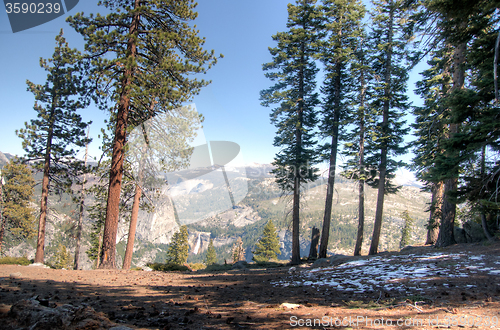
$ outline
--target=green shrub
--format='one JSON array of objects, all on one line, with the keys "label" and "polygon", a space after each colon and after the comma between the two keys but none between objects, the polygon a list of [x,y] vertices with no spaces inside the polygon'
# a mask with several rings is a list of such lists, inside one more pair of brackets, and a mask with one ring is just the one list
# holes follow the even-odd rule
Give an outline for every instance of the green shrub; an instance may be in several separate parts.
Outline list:
[{"label": "green shrub", "polygon": [[27,265],[32,264],[32,261],[28,260],[27,257],[2,257],[4,258],[0,258],[0,264],[14,264],[26,266]]},{"label": "green shrub", "polygon": [[172,238],[166,254],[169,263],[173,263],[179,265],[183,265],[187,261],[189,249],[188,236],[188,232],[187,227],[188,226],[184,225],[180,227],[179,231],[174,234]]},{"label": "green shrub", "polygon": [[156,271],[186,271],[190,269],[186,266],[172,263],[164,263],[166,264],[160,263],[149,263],[146,265]]},{"label": "green shrub", "polygon": [[191,268],[191,269],[195,271],[205,269],[206,267],[206,265],[202,263],[189,263],[189,265]]},{"label": "green shrub", "polygon": [[59,248],[57,252],[53,257],[53,262],[49,266],[56,269],[72,269],[73,260],[72,259],[70,253],[64,245],[60,244],[59,243]]}]

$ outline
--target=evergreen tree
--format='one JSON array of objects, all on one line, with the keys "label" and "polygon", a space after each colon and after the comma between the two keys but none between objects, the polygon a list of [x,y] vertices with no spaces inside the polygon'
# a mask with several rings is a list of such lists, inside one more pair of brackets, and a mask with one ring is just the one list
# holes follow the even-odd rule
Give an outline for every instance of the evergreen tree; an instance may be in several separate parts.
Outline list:
[{"label": "evergreen tree", "polygon": [[404,224],[402,230],[401,238],[400,243],[400,249],[401,249],[409,245],[410,245],[412,231],[413,231],[414,220],[410,215],[408,210],[406,210],[402,212],[401,216],[404,222]]},{"label": "evergreen tree", "polygon": [[[492,31],[487,32],[489,18],[494,17],[495,5],[489,1],[472,1],[468,0],[452,1],[424,1],[426,10],[435,15],[440,39],[453,50],[450,60],[451,87],[443,102],[446,127],[444,138],[442,143],[444,152],[437,154],[434,168],[440,180],[444,182],[444,187],[441,222],[436,246],[445,246],[455,243],[454,230],[459,191],[459,178],[465,164],[473,158],[479,156],[482,144],[473,134],[475,123],[480,122],[478,114],[488,111],[484,108],[479,107],[478,96],[495,95],[480,87],[476,95],[474,84],[468,86],[467,83],[476,79],[466,79],[468,58],[474,62],[473,57],[469,57],[474,40],[479,40],[477,37],[485,32],[490,35],[489,39],[494,39]],[[491,68],[493,64],[493,54],[494,44],[490,43],[490,58],[484,44],[480,45],[481,63],[489,62]],[[486,73],[480,80],[484,82],[489,80],[490,91],[493,90],[493,80],[491,74]],[[491,132],[491,116],[489,122],[484,122],[484,127]]]},{"label": "evergreen tree", "polygon": [[34,163],[36,168],[43,171],[37,247],[35,261],[42,264],[44,260],[45,232],[45,227],[48,209],[48,199],[49,193],[60,193],[64,190],[68,189],[77,173],[80,162],[75,160],[76,151],[72,147],[83,147],[87,141],[85,137],[85,129],[88,124],[83,122],[80,115],[75,112],[85,107],[85,103],[80,96],[84,93],[80,71],[76,64],[80,58],[79,52],[69,48],[62,31],[56,38],[56,47],[52,58],[48,60],[40,59],[40,66],[48,72],[46,84],[38,85],[27,80],[28,88],[35,96],[35,104],[34,109],[37,113],[37,118],[25,124],[25,128],[15,132],[22,138],[27,160]]},{"label": "evergreen tree", "polygon": [[54,258],[54,265],[53,263],[54,268],[59,269],[68,269],[68,270],[72,268],[71,256],[65,245],[59,244],[58,252],[57,253]]},{"label": "evergreen tree", "polygon": [[256,244],[256,249],[252,252],[254,255],[252,259],[257,262],[265,262],[271,259],[276,259],[278,254],[281,254],[279,238],[277,234],[276,229],[272,221],[273,220],[269,220],[263,230],[262,236]]},{"label": "evergreen tree", "polygon": [[[100,2],[110,13],[105,16],[98,15],[86,17],[79,13],[67,20],[85,38],[90,77],[100,86],[110,86],[110,89],[101,89],[94,91],[96,97],[102,104],[103,96],[109,95],[116,103],[114,139],[109,180],[109,189],[100,268],[115,268],[116,240],[119,216],[120,191],[123,173],[125,145],[130,120],[138,124],[160,112],[177,107],[191,99],[207,82],[193,78],[193,74],[204,73],[216,60],[212,52],[205,51],[202,47],[204,40],[198,36],[198,32],[189,22],[195,19],[197,14],[194,10],[196,4],[192,0],[163,2],[150,0],[145,1],[133,0],[122,1],[109,0]],[[167,98],[169,108],[150,108],[151,100],[140,106],[141,101],[151,96]]]},{"label": "evergreen tree", "polygon": [[36,235],[36,222],[34,214],[34,210],[30,204],[33,202],[35,181],[32,175],[30,168],[17,160],[12,160],[3,167],[0,173],[0,192],[1,196],[0,213],[0,252],[2,248],[5,230],[9,230],[16,238],[28,239]]},{"label": "evergreen tree", "polygon": [[288,4],[287,32],[280,32],[273,36],[273,40],[278,42],[277,47],[269,49],[274,61],[263,65],[263,70],[268,72],[264,75],[276,84],[270,88],[261,92],[262,106],[279,105],[271,111],[271,122],[278,128],[273,146],[280,147],[280,151],[276,154],[273,164],[276,168],[272,171],[280,188],[285,194],[291,192],[293,200],[292,211],[292,264],[298,264],[300,260],[300,246],[299,242],[300,232],[300,207],[301,185],[317,179],[316,169],[312,166],[318,162],[315,147],[313,130],[317,123],[315,107],[319,104],[318,94],[315,90],[317,69],[315,59],[318,49],[318,37],[316,33],[320,15],[315,5],[316,0],[298,0],[295,5]]},{"label": "evergreen tree", "polygon": [[348,96],[354,88],[354,77],[349,74],[349,66],[352,62],[357,45],[357,41],[362,35],[361,21],[364,15],[364,5],[359,1],[335,0],[324,0],[321,8],[324,14],[324,31],[326,35],[321,54],[321,59],[324,65],[325,81],[322,90],[324,95],[322,116],[319,128],[322,136],[332,140],[321,147],[329,164],[329,169],[325,207],[319,254],[319,258],[326,258],[330,228],[332,204],[340,136],[342,130],[341,123],[345,121],[348,102]]},{"label": "evergreen tree", "polygon": [[409,107],[406,92],[406,86],[408,78],[408,68],[405,64],[408,56],[408,38],[405,33],[405,29],[409,16],[409,12],[403,0],[382,0],[374,2],[374,8],[372,16],[372,31],[369,38],[373,43],[371,54],[374,74],[373,87],[374,93],[372,97],[370,106],[377,111],[380,120],[370,133],[370,148],[377,149],[379,153],[374,153],[366,159],[367,163],[378,164],[378,177],[372,183],[378,188],[377,201],[374,226],[371,245],[369,251],[370,256],[377,253],[382,225],[384,200],[385,194],[394,192],[398,189],[391,184],[391,180],[394,176],[394,171],[403,164],[393,158],[403,154],[407,151],[403,146],[403,137],[409,130],[403,127],[404,123],[403,116]]},{"label": "evergreen tree", "polygon": [[206,265],[209,266],[217,263],[217,256],[215,248],[213,244],[213,239],[210,239],[210,241],[207,250],[205,262]]},{"label": "evergreen tree", "polygon": [[169,245],[166,255],[167,257],[167,262],[179,265],[184,265],[187,261],[189,249],[188,238],[188,232],[187,227],[184,225],[180,227],[179,231],[174,234]]},{"label": "evergreen tree", "polygon": [[425,190],[430,190],[432,196],[431,201],[426,244],[435,244],[438,238],[441,219],[441,211],[444,194],[444,184],[436,170],[436,160],[439,155],[445,152],[443,141],[447,133],[446,114],[444,101],[451,89],[451,48],[446,45],[438,44],[438,49],[431,52],[432,59],[428,61],[430,68],[422,73],[423,79],[417,83],[417,92],[424,100],[424,105],[420,107],[414,107],[413,110],[416,120],[412,126],[415,130],[416,139],[412,144],[415,156],[411,167],[416,173],[417,178],[425,182]]},{"label": "evergreen tree", "polygon": [[499,132],[500,124],[498,120],[499,107],[498,100],[495,94],[495,68],[498,68],[498,57],[495,53],[499,32],[498,26],[500,19],[496,12],[498,6],[491,2],[481,1],[466,9],[467,17],[469,24],[465,30],[468,48],[466,52],[466,71],[465,88],[454,96],[455,100],[452,105],[453,115],[460,123],[460,130],[450,145],[459,150],[459,159],[464,164],[459,173],[462,179],[459,183],[457,191],[458,198],[457,202],[467,200],[470,205],[475,217],[480,218],[485,236],[490,240],[495,240],[490,230],[495,228],[493,219],[499,214],[498,190],[498,159],[500,148],[500,136]]},{"label": "evergreen tree", "polygon": [[232,254],[233,263],[235,263],[239,261],[244,261],[245,259],[245,252],[243,248],[243,242],[240,236],[238,238],[235,244],[233,245]]},{"label": "evergreen tree", "polygon": [[365,148],[367,132],[369,132],[373,125],[373,112],[367,105],[367,97],[370,85],[367,83],[370,79],[371,70],[367,62],[366,53],[365,34],[358,43],[358,48],[355,53],[354,61],[351,66],[351,76],[358,82],[353,95],[351,103],[356,110],[348,114],[347,121],[351,126],[349,131],[345,136],[344,150],[343,154],[348,157],[343,167],[343,171],[341,175],[349,179],[356,180],[358,184],[358,224],[354,254],[360,256],[363,242],[365,215],[364,211],[365,191],[365,184],[374,178],[369,176],[371,172],[373,176],[374,170],[369,168],[365,162],[366,153]]}]

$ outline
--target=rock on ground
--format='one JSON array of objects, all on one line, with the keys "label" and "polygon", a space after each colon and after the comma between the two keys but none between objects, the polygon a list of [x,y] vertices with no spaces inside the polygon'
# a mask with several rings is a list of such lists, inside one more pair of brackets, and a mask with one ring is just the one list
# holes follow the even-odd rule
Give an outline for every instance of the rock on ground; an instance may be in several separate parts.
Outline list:
[{"label": "rock on ground", "polygon": [[[15,329],[46,330],[45,329],[77,330],[90,329],[108,329],[112,328],[118,330],[117,324],[110,321],[103,313],[99,313],[89,306],[75,306],[67,304],[53,308],[43,306],[38,300],[32,299],[27,300],[22,300],[12,305],[6,319],[3,319],[4,324],[1,328],[6,330]],[[125,330],[130,328],[121,326],[119,330]]]}]

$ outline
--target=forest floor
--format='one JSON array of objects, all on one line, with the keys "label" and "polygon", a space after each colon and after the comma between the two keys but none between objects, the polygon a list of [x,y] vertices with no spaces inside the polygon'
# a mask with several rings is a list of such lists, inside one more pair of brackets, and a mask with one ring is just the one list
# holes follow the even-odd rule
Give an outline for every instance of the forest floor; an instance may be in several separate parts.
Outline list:
[{"label": "forest floor", "polygon": [[[434,329],[438,328],[467,329],[500,329],[500,241],[492,244],[458,244],[446,248],[416,247],[402,252],[384,253],[376,256],[347,259],[332,267],[311,269],[308,264],[293,268],[249,269],[210,273],[204,272],[176,272],[105,270],[77,271],[13,265],[0,265],[0,323],[3,329],[27,329],[37,318],[28,321],[10,312],[11,306],[24,299],[35,299],[50,309],[69,304],[73,306],[91,306],[103,319],[112,321],[107,326],[87,323],[83,326],[63,324],[59,328],[75,329],[98,329],[120,325],[136,329],[293,329],[299,327],[321,329]],[[51,330],[59,327],[52,325]]]}]

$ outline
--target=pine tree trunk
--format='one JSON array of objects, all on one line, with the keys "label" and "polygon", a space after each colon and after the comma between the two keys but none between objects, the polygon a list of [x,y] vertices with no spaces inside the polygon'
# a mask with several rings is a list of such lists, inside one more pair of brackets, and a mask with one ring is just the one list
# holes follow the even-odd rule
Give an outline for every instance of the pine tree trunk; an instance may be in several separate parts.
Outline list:
[{"label": "pine tree trunk", "polygon": [[[107,205],[102,248],[100,257],[101,261],[99,267],[100,269],[116,269],[116,240],[119,218],[119,208],[124,159],[125,157],[124,148],[126,141],[126,133],[130,99],[130,93],[129,89],[132,82],[133,74],[132,69],[126,67],[121,84],[120,100],[117,113],[115,135],[112,153]],[[136,46],[134,38],[130,37],[127,46],[129,60],[136,56]],[[135,34],[138,30],[140,18],[139,14],[134,14],[129,30],[130,35]],[[135,0],[134,8],[139,7],[139,0]]]},{"label": "pine tree trunk", "polygon": [[359,180],[359,187],[358,198],[359,202],[358,211],[358,221],[357,234],[356,243],[354,251],[354,256],[358,256],[361,255],[362,246],[364,233],[364,180]]},{"label": "pine tree trunk", "polygon": [[83,190],[84,188],[84,184],[82,184],[82,189],[80,203],[79,218],[77,227],[76,244],[74,260],[74,270],[78,270],[79,268],[80,253],[81,239],[83,227],[83,217],[84,205],[85,195]]},{"label": "pine tree trunk", "polygon": [[[142,132],[144,138],[144,142],[141,148],[141,152],[139,163],[139,170],[137,182],[135,189],[134,199],[131,214],[131,218],[129,226],[129,230],[126,249],[123,264],[122,269],[130,269],[132,260],[133,253],[133,249],[135,238],[138,216],[140,204],[140,199],[142,195],[142,187],[144,183],[144,175],[145,157],[147,157],[148,137],[144,124],[141,124]],[[152,101],[150,106],[150,110],[152,111],[156,102]]]},{"label": "pine tree trunk", "polygon": [[441,214],[444,190],[444,182],[439,182],[431,186],[432,193],[430,213],[427,234],[427,239],[425,244],[429,244],[434,245],[437,241],[439,234]]},{"label": "pine tree trunk", "polygon": [[[296,265],[300,263],[300,206],[301,164],[296,162],[294,170],[295,175],[294,179],[293,194],[292,229],[292,255],[291,264]],[[305,65],[305,58],[304,54],[305,46],[302,42],[301,47],[301,65],[299,72],[299,96],[297,113],[298,117],[297,126],[295,130],[296,156],[297,161],[300,161],[302,154],[302,124],[303,118],[304,96],[304,70],[303,65]]]},{"label": "pine tree trunk", "polygon": [[130,269],[133,253],[133,248],[134,244],[137,225],[139,209],[140,205],[140,199],[142,195],[142,187],[144,180],[144,163],[143,159],[146,155],[145,149],[148,147],[145,144],[141,153],[141,158],[139,166],[138,183],[136,184],[133,204],[132,209],[126,250],[125,253],[123,265],[122,269]]},{"label": "pine tree trunk", "polygon": [[458,179],[453,178],[445,180],[444,189],[444,196],[442,208],[442,216],[439,233],[437,241],[435,245],[437,247],[445,247],[456,243],[454,236],[454,225],[456,213],[456,204],[454,200],[447,193],[456,191]]},{"label": "pine tree trunk", "polygon": [[363,112],[360,119],[359,147],[359,158],[358,162],[360,178],[358,184],[359,184],[358,199],[358,223],[356,243],[354,251],[355,256],[361,255],[362,246],[364,233],[364,188],[365,182],[364,177],[365,173],[364,153],[365,131],[364,105],[365,97],[365,79],[363,69],[360,74],[361,91],[360,94],[360,107]]},{"label": "pine tree trunk", "polygon": [[372,239],[369,251],[369,255],[373,255],[378,253],[378,249],[382,225],[383,211],[385,192],[386,163],[387,157],[387,150],[383,148],[381,155],[381,161],[379,169],[379,180],[376,210],[374,226]]},{"label": "pine tree trunk", "polygon": [[332,140],[330,154],[329,176],[327,186],[327,192],[325,204],[324,218],[323,223],[321,240],[320,243],[319,258],[326,258],[328,245],[331,220],[331,216],[335,181],[337,154],[338,150],[340,111],[340,105],[341,75],[342,67],[340,63],[336,63],[336,75],[334,83],[335,84],[334,99],[334,121],[332,129]]},{"label": "pine tree trunk", "polygon": [[[385,184],[387,168],[387,143],[383,141],[381,149],[379,171],[379,179],[377,201],[374,227],[371,244],[369,251],[369,255],[377,254],[381,230],[382,226],[385,191]],[[394,14],[394,7],[391,0],[390,5],[389,22],[387,58],[385,65],[385,75],[384,80],[385,84],[383,110],[383,120],[381,126],[382,134],[385,136],[388,132],[389,112],[390,108],[391,90],[392,80],[391,82],[392,66],[392,48],[393,36]]]},{"label": "pine tree trunk", "polygon": [[311,238],[310,251],[308,259],[313,260],[317,259],[318,257],[318,247],[320,235],[320,232],[318,228],[314,227],[313,226],[311,233]]},{"label": "pine tree trunk", "polygon": [[[86,174],[84,174],[83,179],[81,190],[80,202],[79,219],[77,229],[76,246],[75,250],[74,265],[74,270],[79,270],[80,251],[81,239],[83,227],[83,217],[85,197],[85,188]],[[86,147],[84,165],[85,169],[87,168],[88,148],[88,141]],[[90,125],[87,131],[87,141],[89,139]]]},{"label": "pine tree trunk", "polygon": [[[38,235],[37,242],[37,246],[34,263],[44,263],[44,256],[45,234],[47,213],[47,209],[49,189],[49,184],[50,160],[52,143],[53,133],[53,120],[51,120],[47,140],[43,174],[42,183],[41,201],[39,221]],[[54,115],[52,109],[51,118]]]},{"label": "pine tree trunk", "polygon": [[[443,202],[442,211],[442,216],[439,235],[436,244],[437,247],[445,247],[456,243],[454,236],[454,225],[456,214],[456,200],[454,196],[452,196],[457,190],[459,170],[457,165],[451,172],[445,181]],[[455,48],[453,55],[453,85],[450,90],[450,94],[454,91],[463,88],[465,80],[465,70],[464,66],[467,47],[467,43],[462,43]],[[459,124],[455,123],[449,123],[449,139],[453,139],[454,135],[458,133]],[[448,159],[455,159],[456,157],[455,152],[446,150]]]},{"label": "pine tree trunk", "polygon": [[[481,209],[481,223],[485,237],[490,241],[494,241],[494,236],[492,236],[488,229],[488,227],[487,222],[484,205]],[[486,145],[483,145],[481,155],[481,173],[480,171],[481,178],[481,182],[485,182],[485,161]]]},{"label": "pine tree trunk", "polygon": [[135,238],[138,217],[140,201],[142,195],[142,191],[141,187],[142,183],[142,182],[136,185],[131,217],[128,236],[127,244],[124,259],[123,265],[122,269],[130,269],[133,253],[133,249]]},{"label": "pine tree trunk", "polygon": [[294,181],[293,206],[292,232],[292,255],[291,264],[296,265],[300,263],[300,233],[299,235],[300,225],[299,215],[300,207],[300,180],[298,174]]},{"label": "pine tree trunk", "polygon": [[98,269],[100,265],[100,257],[99,257],[101,253],[102,248],[102,244],[103,228],[101,227],[99,231],[98,242],[98,248],[96,262],[96,269]]}]

